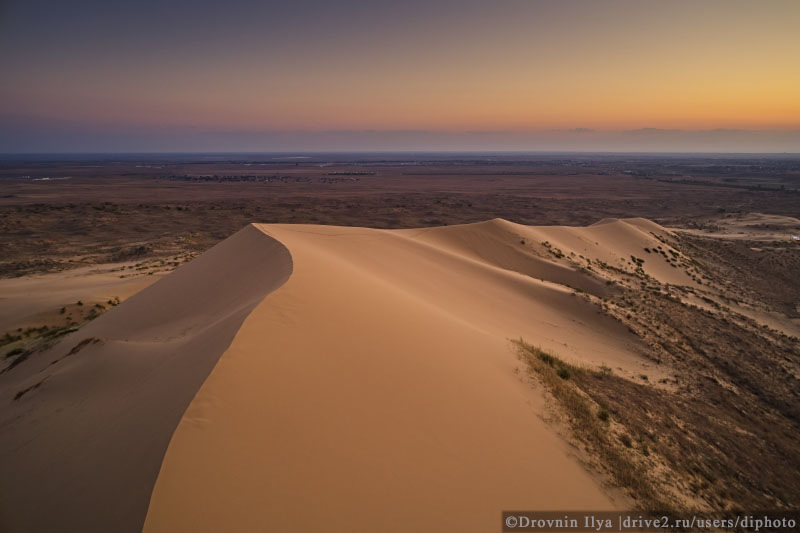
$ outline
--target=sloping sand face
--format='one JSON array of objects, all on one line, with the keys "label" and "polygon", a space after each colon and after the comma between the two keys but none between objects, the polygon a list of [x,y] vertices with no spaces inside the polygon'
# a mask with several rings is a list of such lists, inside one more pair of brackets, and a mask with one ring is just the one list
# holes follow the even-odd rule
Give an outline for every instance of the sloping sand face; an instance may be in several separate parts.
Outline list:
[{"label": "sloping sand face", "polygon": [[43,324],[63,323],[65,318],[58,311],[61,307],[81,300],[87,308],[97,303],[107,305],[108,301],[117,298],[125,300],[160,279],[164,274],[160,272],[153,275],[145,275],[121,279],[115,268],[123,264],[104,267],[104,271],[100,271],[95,267],[81,267],[73,270],[15,278],[0,279],[0,332],[13,331],[17,328],[37,327]]},{"label": "sloping sand face", "polygon": [[169,440],[183,413],[248,314],[264,296],[284,283],[292,271],[291,256],[285,247],[251,225],[188,264],[139,293],[49,350],[0,377],[0,531],[117,532],[141,531],[151,493]]},{"label": "sloping sand face", "polygon": [[[608,509],[617,506],[540,418],[544,400],[516,374],[518,363],[507,339],[522,337],[574,362],[598,365],[603,362],[635,371],[642,368],[635,337],[550,277],[574,275],[530,255],[507,252],[504,242],[517,239],[520,231],[531,238],[592,246],[614,258],[653,238],[631,224],[616,221],[618,231],[602,227],[572,233],[568,228],[530,228],[496,220],[485,224],[426,230],[383,231],[360,228],[270,225],[258,227],[290,249],[294,267],[291,278],[256,307],[189,407],[172,439],[154,490],[145,525],[145,532],[208,531],[498,531],[502,509]],[[573,279],[576,284],[602,291],[589,280]]]},{"label": "sloping sand face", "polygon": [[[107,313],[51,349],[0,376],[0,531],[27,531],[153,531],[497,531],[502,509],[607,509],[617,506],[541,419],[544,399],[525,382],[508,339],[523,337],[571,362],[653,374],[649,363],[638,357],[639,340],[569,287],[602,296],[612,289],[591,275],[549,258],[543,244],[620,265],[644,247],[656,245],[663,228],[644,220],[608,221],[587,228],[531,227],[496,220],[465,226],[396,231],[300,225],[252,225]],[[648,261],[644,268],[655,277],[686,282],[681,271]]]}]

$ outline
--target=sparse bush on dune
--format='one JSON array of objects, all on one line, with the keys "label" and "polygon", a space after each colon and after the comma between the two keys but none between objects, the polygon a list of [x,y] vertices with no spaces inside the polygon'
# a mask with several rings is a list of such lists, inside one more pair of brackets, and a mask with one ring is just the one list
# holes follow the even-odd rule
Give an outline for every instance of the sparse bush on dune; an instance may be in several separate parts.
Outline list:
[{"label": "sparse bush on dune", "polygon": [[11,350],[5,354],[4,358],[9,358],[20,354],[24,351],[23,349],[18,347]]},{"label": "sparse bush on dune", "polygon": [[[21,327],[16,329],[16,335],[9,332],[0,337],[0,347],[18,342],[22,344],[0,356],[4,359],[12,359],[11,364],[5,367],[2,372],[9,371],[27,359],[33,353],[43,351],[51,347],[63,337],[78,330],[81,326],[97,318],[108,309],[105,304],[97,303],[89,307],[84,317],[79,311],[79,321],[72,320],[72,313],[67,314],[66,306],[60,308],[59,313],[65,319],[62,323],[54,325],[30,326],[24,329]],[[107,302],[109,306],[113,307],[120,304],[120,297],[115,297]],[[75,305],[85,306],[80,299]]]},{"label": "sparse bush on dune", "polygon": [[[788,272],[767,260],[760,263],[765,273],[739,260],[728,248],[740,247],[736,253],[749,254],[751,249],[737,243],[725,246],[694,240],[691,246],[715,246],[731,257],[726,263],[703,263],[704,285],[701,289],[649,282],[636,286],[635,272],[620,280],[621,293],[597,303],[648,343],[645,355],[671,372],[669,378],[644,374],[614,375],[606,364],[598,370],[573,367],[554,356],[519,340],[517,347],[530,372],[554,396],[556,407],[565,413],[574,439],[586,445],[593,457],[607,468],[617,485],[627,488],[642,509],[655,509],[666,503],[678,510],[772,508],[796,509],[800,491],[795,474],[799,459],[797,374],[787,367],[798,355],[797,340],[740,315],[718,302],[746,302],[751,283],[759,288],[758,298],[766,295],[777,310],[796,305],[795,271]],[[694,261],[685,249],[666,251],[660,247],[651,251],[661,254],[674,269]],[[712,310],[689,305],[680,296],[692,295],[708,304]],[[710,292],[707,287],[728,287],[727,292]],[[563,366],[571,376],[565,380],[557,373]],[[743,272],[742,277],[724,278],[730,271]],[[649,486],[644,493],[631,487]]]},{"label": "sparse bush on dune", "polygon": [[[32,352],[29,350],[25,350],[21,349],[21,351],[17,352],[13,355],[7,354],[6,359],[11,359],[11,363],[6,367],[4,369],[0,370],[0,374],[4,373],[11,370],[23,362],[26,361]],[[12,350],[13,353],[17,350]]]},{"label": "sparse bush on dune", "polygon": [[[527,365],[529,373],[544,386],[567,416],[569,427],[574,438],[587,446],[591,453],[596,455],[617,486],[626,490],[642,510],[649,511],[669,512],[675,509],[675,504],[666,498],[653,481],[641,459],[635,457],[637,452],[632,449],[633,442],[625,427],[617,429],[618,437],[614,438],[609,428],[610,414],[605,407],[599,406],[568,377],[589,373],[608,377],[605,365],[598,371],[574,366],[547,352],[520,339],[514,342],[519,358]],[[642,456],[650,456],[646,445],[639,450]]]}]

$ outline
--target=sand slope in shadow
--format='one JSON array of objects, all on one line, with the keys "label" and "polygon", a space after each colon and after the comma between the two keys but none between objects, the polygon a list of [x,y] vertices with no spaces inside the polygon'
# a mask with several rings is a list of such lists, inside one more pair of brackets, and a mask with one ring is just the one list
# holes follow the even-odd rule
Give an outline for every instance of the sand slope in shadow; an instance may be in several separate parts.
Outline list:
[{"label": "sand slope in shadow", "polygon": [[[140,532],[153,486],[172,433],[193,397],[252,309],[269,293],[285,282],[291,274],[292,259],[285,247],[253,226],[249,226],[68,337],[47,352],[38,354],[0,377],[0,529],[4,532],[54,531],[65,532]],[[28,389],[24,396],[15,399],[19,392]]]}]

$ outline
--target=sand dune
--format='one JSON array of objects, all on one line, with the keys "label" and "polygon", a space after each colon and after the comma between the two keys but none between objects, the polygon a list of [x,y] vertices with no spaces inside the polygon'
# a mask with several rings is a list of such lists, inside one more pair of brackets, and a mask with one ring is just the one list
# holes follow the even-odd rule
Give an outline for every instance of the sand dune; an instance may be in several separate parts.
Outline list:
[{"label": "sand dune", "polygon": [[[400,231],[304,226],[258,226],[290,249],[295,266],[291,279],[256,308],[187,411],[171,443],[153,495],[145,528],[147,532],[240,530],[361,531],[379,529],[383,531],[496,530],[502,508],[580,509],[618,506],[580,466],[539,417],[542,399],[517,377],[508,339],[523,336],[568,358],[590,364],[609,363],[635,369],[643,367],[632,338],[624,329],[563,287],[536,277],[565,280],[602,290],[595,282],[526,252],[513,251],[518,234],[580,239],[567,228],[526,228],[500,220],[467,226]],[[620,236],[606,231],[605,249],[629,250],[648,238],[635,226],[619,221]]]},{"label": "sand dune", "polygon": [[[63,531],[136,531],[143,525],[147,532],[210,531],[496,531],[502,509],[608,509],[622,506],[577,461],[568,447],[541,418],[544,398],[520,377],[509,339],[522,337],[580,365],[608,364],[625,373],[653,372],[636,337],[572,289],[603,295],[614,288],[549,253],[549,247],[623,266],[666,231],[653,223],[636,220],[608,221],[586,228],[520,226],[503,220],[461,226],[398,231],[307,225],[252,225],[113,310],[38,359],[0,378],[1,400],[12,406],[3,411],[0,463],[11,478],[1,484],[4,519],[12,532],[58,524]],[[685,273],[653,261],[643,267],[655,277],[689,283]],[[77,354],[50,365],[83,339],[94,339]],[[14,394],[37,383],[42,384],[15,402]]]},{"label": "sand dune", "polygon": [[[291,271],[291,257],[281,245],[253,227],[248,227],[133,297],[41,355],[0,376],[0,470],[4,475],[0,488],[0,531],[98,531],[140,531],[153,485],[171,435],[190,401],[253,307],[269,292],[285,281]],[[13,397],[25,390],[31,391],[17,400]]]}]

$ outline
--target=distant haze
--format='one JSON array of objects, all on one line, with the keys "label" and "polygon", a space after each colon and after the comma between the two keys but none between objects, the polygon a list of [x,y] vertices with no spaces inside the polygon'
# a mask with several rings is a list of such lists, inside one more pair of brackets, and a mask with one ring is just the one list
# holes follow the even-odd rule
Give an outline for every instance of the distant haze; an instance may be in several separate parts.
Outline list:
[{"label": "distant haze", "polygon": [[800,152],[800,38],[800,3],[795,0],[676,0],[662,3],[637,0],[411,0],[403,2],[298,0],[293,2],[176,0],[106,1],[5,0],[0,3],[0,152],[375,150],[516,150]]}]

